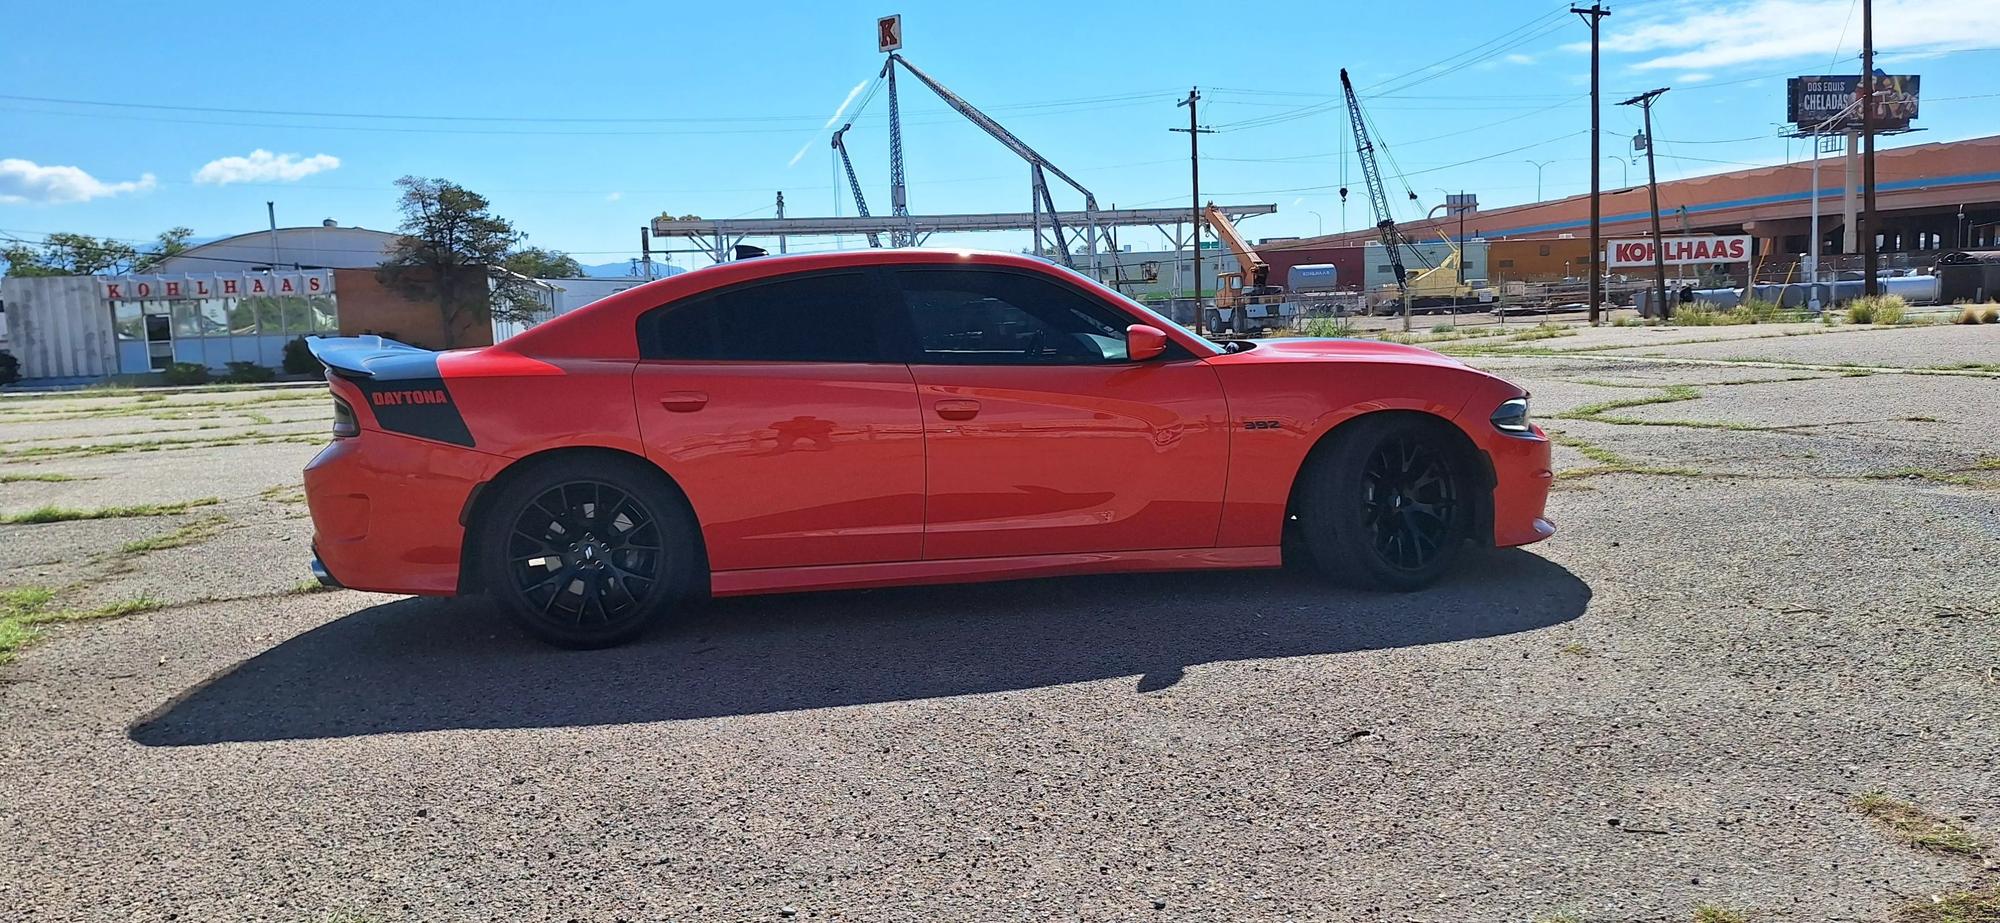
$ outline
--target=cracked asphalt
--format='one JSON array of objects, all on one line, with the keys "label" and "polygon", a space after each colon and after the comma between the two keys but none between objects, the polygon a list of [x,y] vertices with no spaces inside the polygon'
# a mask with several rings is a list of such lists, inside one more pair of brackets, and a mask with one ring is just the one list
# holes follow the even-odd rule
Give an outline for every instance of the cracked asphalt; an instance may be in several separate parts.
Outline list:
[{"label": "cracked asphalt", "polygon": [[[2000,884],[1993,862],[1913,851],[1846,806],[1852,795],[1879,789],[2000,839],[2000,377],[1943,366],[2000,361],[2000,327],[1826,328],[1610,328],[1543,340],[1436,340],[1531,389],[1542,424],[1562,435],[1553,540],[1481,556],[1436,588],[1407,596],[1348,592],[1281,572],[1111,577],[724,600],[626,649],[572,653],[540,647],[500,622],[484,602],[298,591],[310,528],[294,490],[327,412],[311,392],[254,406],[241,393],[0,400],[0,511],[218,499],[181,515],[0,526],[0,587],[46,586],[70,609],[144,597],[158,608],[121,618],[54,626],[0,674],[0,915],[12,920],[1492,920],[1683,921],[1703,903],[1777,921],[1875,920],[1935,892]],[[178,547],[128,554],[119,547],[220,516],[212,531]]]}]

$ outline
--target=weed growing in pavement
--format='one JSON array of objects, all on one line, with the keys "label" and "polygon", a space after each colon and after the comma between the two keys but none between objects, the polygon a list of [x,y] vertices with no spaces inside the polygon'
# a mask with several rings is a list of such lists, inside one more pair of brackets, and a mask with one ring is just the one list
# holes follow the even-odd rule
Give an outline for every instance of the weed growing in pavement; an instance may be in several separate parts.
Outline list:
[{"label": "weed growing in pavement", "polygon": [[1532,923],[1584,923],[1583,916],[1573,911],[1559,911],[1536,917]]},{"label": "weed growing in pavement", "polygon": [[1694,923],[1748,923],[1749,919],[1744,913],[1710,905],[1704,904],[1696,907],[1693,917]]},{"label": "weed growing in pavement", "polygon": [[1582,439],[1552,431],[1548,434],[1553,443],[1575,449],[1597,465],[1590,467],[1557,471],[1557,478],[1568,480],[1611,474],[1631,474],[1682,477],[1703,477],[1705,473],[1695,469],[1680,467],[1667,467],[1643,465],[1619,455],[1613,451]]},{"label": "weed growing in pavement", "polygon": [[2000,323],[2000,304],[1989,304],[1982,307],[1979,315],[1981,323],[1987,324]]},{"label": "weed growing in pavement", "polygon": [[63,482],[81,480],[94,480],[94,478],[65,474],[57,472],[31,472],[27,473],[0,473],[0,484],[23,482]]},{"label": "weed growing in pavement", "polygon": [[1848,319],[1851,324],[1873,324],[1885,326],[1899,324],[1905,320],[1908,305],[1905,299],[1897,295],[1876,295],[1857,298],[1848,305]]},{"label": "weed growing in pavement", "polygon": [[1584,658],[1593,656],[1591,649],[1581,643],[1569,642],[1558,647],[1558,653],[1562,655]]},{"label": "weed growing in pavement", "polygon": [[1616,327],[1641,327],[1646,325],[1645,319],[1635,316],[1624,316],[1612,319],[1611,326]]},{"label": "weed growing in pavement", "polygon": [[1981,323],[1981,312],[1977,306],[1969,304],[1962,304],[1958,314],[1952,319],[1952,323],[1963,325],[1976,325]]},{"label": "weed growing in pavement", "polygon": [[146,504],[85,510],[46,505],[23,513],[0,516],[0,524],[41,524],[66,521],[163,516],[179,514],[193,508],[213,505],[220,502],[219,498],[210,497],[167,504]]},{"label": "weed growing in pavement", "polygon": [[339,588],[321,584],[316,579],[303,579],[287,590],[285,595],[301,595],[333,591]]},{"label": "weed growing in pavement", "polygon": [[221,532],[228,522],[227,516],[211,516],[182,526],[174,531],[158,536],[126,543],[120,547],[119,553],[128,555],[146,553],[179,547],[201,541]]},{"label": "weed growing in pavement", "polygon": [[1854,810],[1881,823],[1897,841],[1916,848],[1932,852],[1975,857],[1982,854],[1984,846],[1976,837],[1954,822],[1912,804],[1894,799],[1880,792],[1869,792],[1856,797],[1849,804]]},{"label": "weed growing in pavement", "polygon": [[1915,467],[1903,467],[1865,472],[1860,477],[1871,480],[1923,480],[1959,486],[1992,486],[1991,482],[1959,474]]},{"label": "weed growing in pavement", "polygon": [[1578,331],[1574,329],[1553,323],[1543,322],[1530,329],[1514,334],[1510,339],[1516,342],[1525,342],[1576,335]]},{"label": "weed growing in pavement", "polygon": [[42,633],[41,625],[118,617],[161,607],[162,603],[144,596],[82,610],[52,609],[55,592],[38,586],[0,590],[0,665],[11,661],[18,650],[40,637]]},{"label": "weed growing in pavement", "polygon": [[1979,891],[1958,891],[1948,892],[1913,901],[1896,909],[1893,919],[1898,923],[2000,923],[2000,888],[1987,888]]},{"label": "weed growing in pavement", "polygon": [[277,485],[260,492],[259,497],[267,501],[281,503],[306,503],[306,496],[303,487],[299,485]]},{"label": "weed growing in pavement", "polygon": [[1453,333],[1456,329],[1454,324],[1447,322],[1434,325],[1429,329],[1432,334],[1444,334]]}]

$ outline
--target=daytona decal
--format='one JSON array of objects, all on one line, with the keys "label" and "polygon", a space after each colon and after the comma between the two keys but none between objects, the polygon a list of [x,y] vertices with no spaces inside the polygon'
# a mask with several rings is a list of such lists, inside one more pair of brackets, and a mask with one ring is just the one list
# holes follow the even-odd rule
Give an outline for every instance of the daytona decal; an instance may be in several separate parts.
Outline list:
[{"label": "daytona decal", "polygon": [[[475,443],[455,403],[441,378],[415,379],[406,378],[385,380],[368,378],[350,378],[364,394],[380,427],[387,431],[470,447]],[[426,355],[434,366],[435,357]]]}]

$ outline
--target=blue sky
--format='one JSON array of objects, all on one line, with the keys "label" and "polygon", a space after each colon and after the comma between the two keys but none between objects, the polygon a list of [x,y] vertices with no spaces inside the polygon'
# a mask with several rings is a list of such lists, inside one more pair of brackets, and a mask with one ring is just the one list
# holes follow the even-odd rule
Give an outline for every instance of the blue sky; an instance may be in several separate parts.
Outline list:
[{"label": "blue sky", "polygon": [[[1587,29],[1560,4],[1540,2],[1344,3],[804,3],[752,4],[34,4],[9,14],[11,40],[0,47],[0,234],[30,238],[60,230],[139,240],[180,223],[207,237],[261,228],[266,200],[277,201],[281,225],[339,222],[391,229],[397,176],[442,176],[484,193],[537,244],[572,251],[586,264],[619,261],[635,253],[639,226],[661,210],[715,217],[768,215],[780,189],[793,216],[834,214],[837,187],[823,123],[879,66],[872,20],[886,11],[905,14],[906,57],[1011,128],[1111,206],[1178,206],[1188,199],[1184,111],[1173,104],[1192,85],[1203,86],[1203,197],[1279,205],[1279,214],[1245,222],[1251,237],[1309,234],[1372,224],[1338,98],[1338,68],[1350,69],[1395,167],[1424,210],[1463,187],[1488,207],[1535,200],[1538,169],[1544,199],[1588,189]],[[1855,0],[1633,0],[1605,20],[1607,104],[1653,86],[1674,87],[1655,109],[1663,179],[1798,159],[1806,147],[1780,138],[1785,76],[1853,71],[1861,30]],[[2000,3],[1949,0],[1876,0],[1880,68],[1923,75],[1922,131],[1887,144],[1970,138],[2000,130]],[[911,205],[918,212],[1025,210],[1028,204],[1025,165],[907,79],[902,87]],[[874,211],[887,212],[886,98],[878,94],[847,139]],[[1639,113],[1605,105],[1606,155],[1627,153]],[[934,242],[1018,248],[1019,236],[973,235]],[[1126,238],[1144,249],[1160,239],[1149,230]],[[1605,162],[1607,187],[1623,181],[1621,166]],[[1353,187],[1344,211],[1335,189]]]}]

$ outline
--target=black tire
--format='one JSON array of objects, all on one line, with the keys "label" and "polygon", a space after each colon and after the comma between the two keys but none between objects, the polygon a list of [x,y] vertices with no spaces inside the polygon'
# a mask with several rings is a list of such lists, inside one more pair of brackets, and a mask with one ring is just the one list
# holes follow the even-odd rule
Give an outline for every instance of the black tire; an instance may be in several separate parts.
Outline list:
[{"label": "black tire", "polygon": [[1409,592],[1430,585],[1456,562],[1469,538],[1476,511],[1471,461],[1448,424],[1402,413],[1355,421],[1309,458],[1293,505],[1300,535],[1315,567],[1324,575],[1350,587]]},{"label": "black tire", "polygon": [[642,462],[602,458],[537,461],[504,484],[483,512],[477,536],[482,585],[512,620],[538,639],[559,647],[586,649],[618,645],[634,639],[691,596],[690,585],[700,556],[697,529],[684,502],[662,473]]}]

